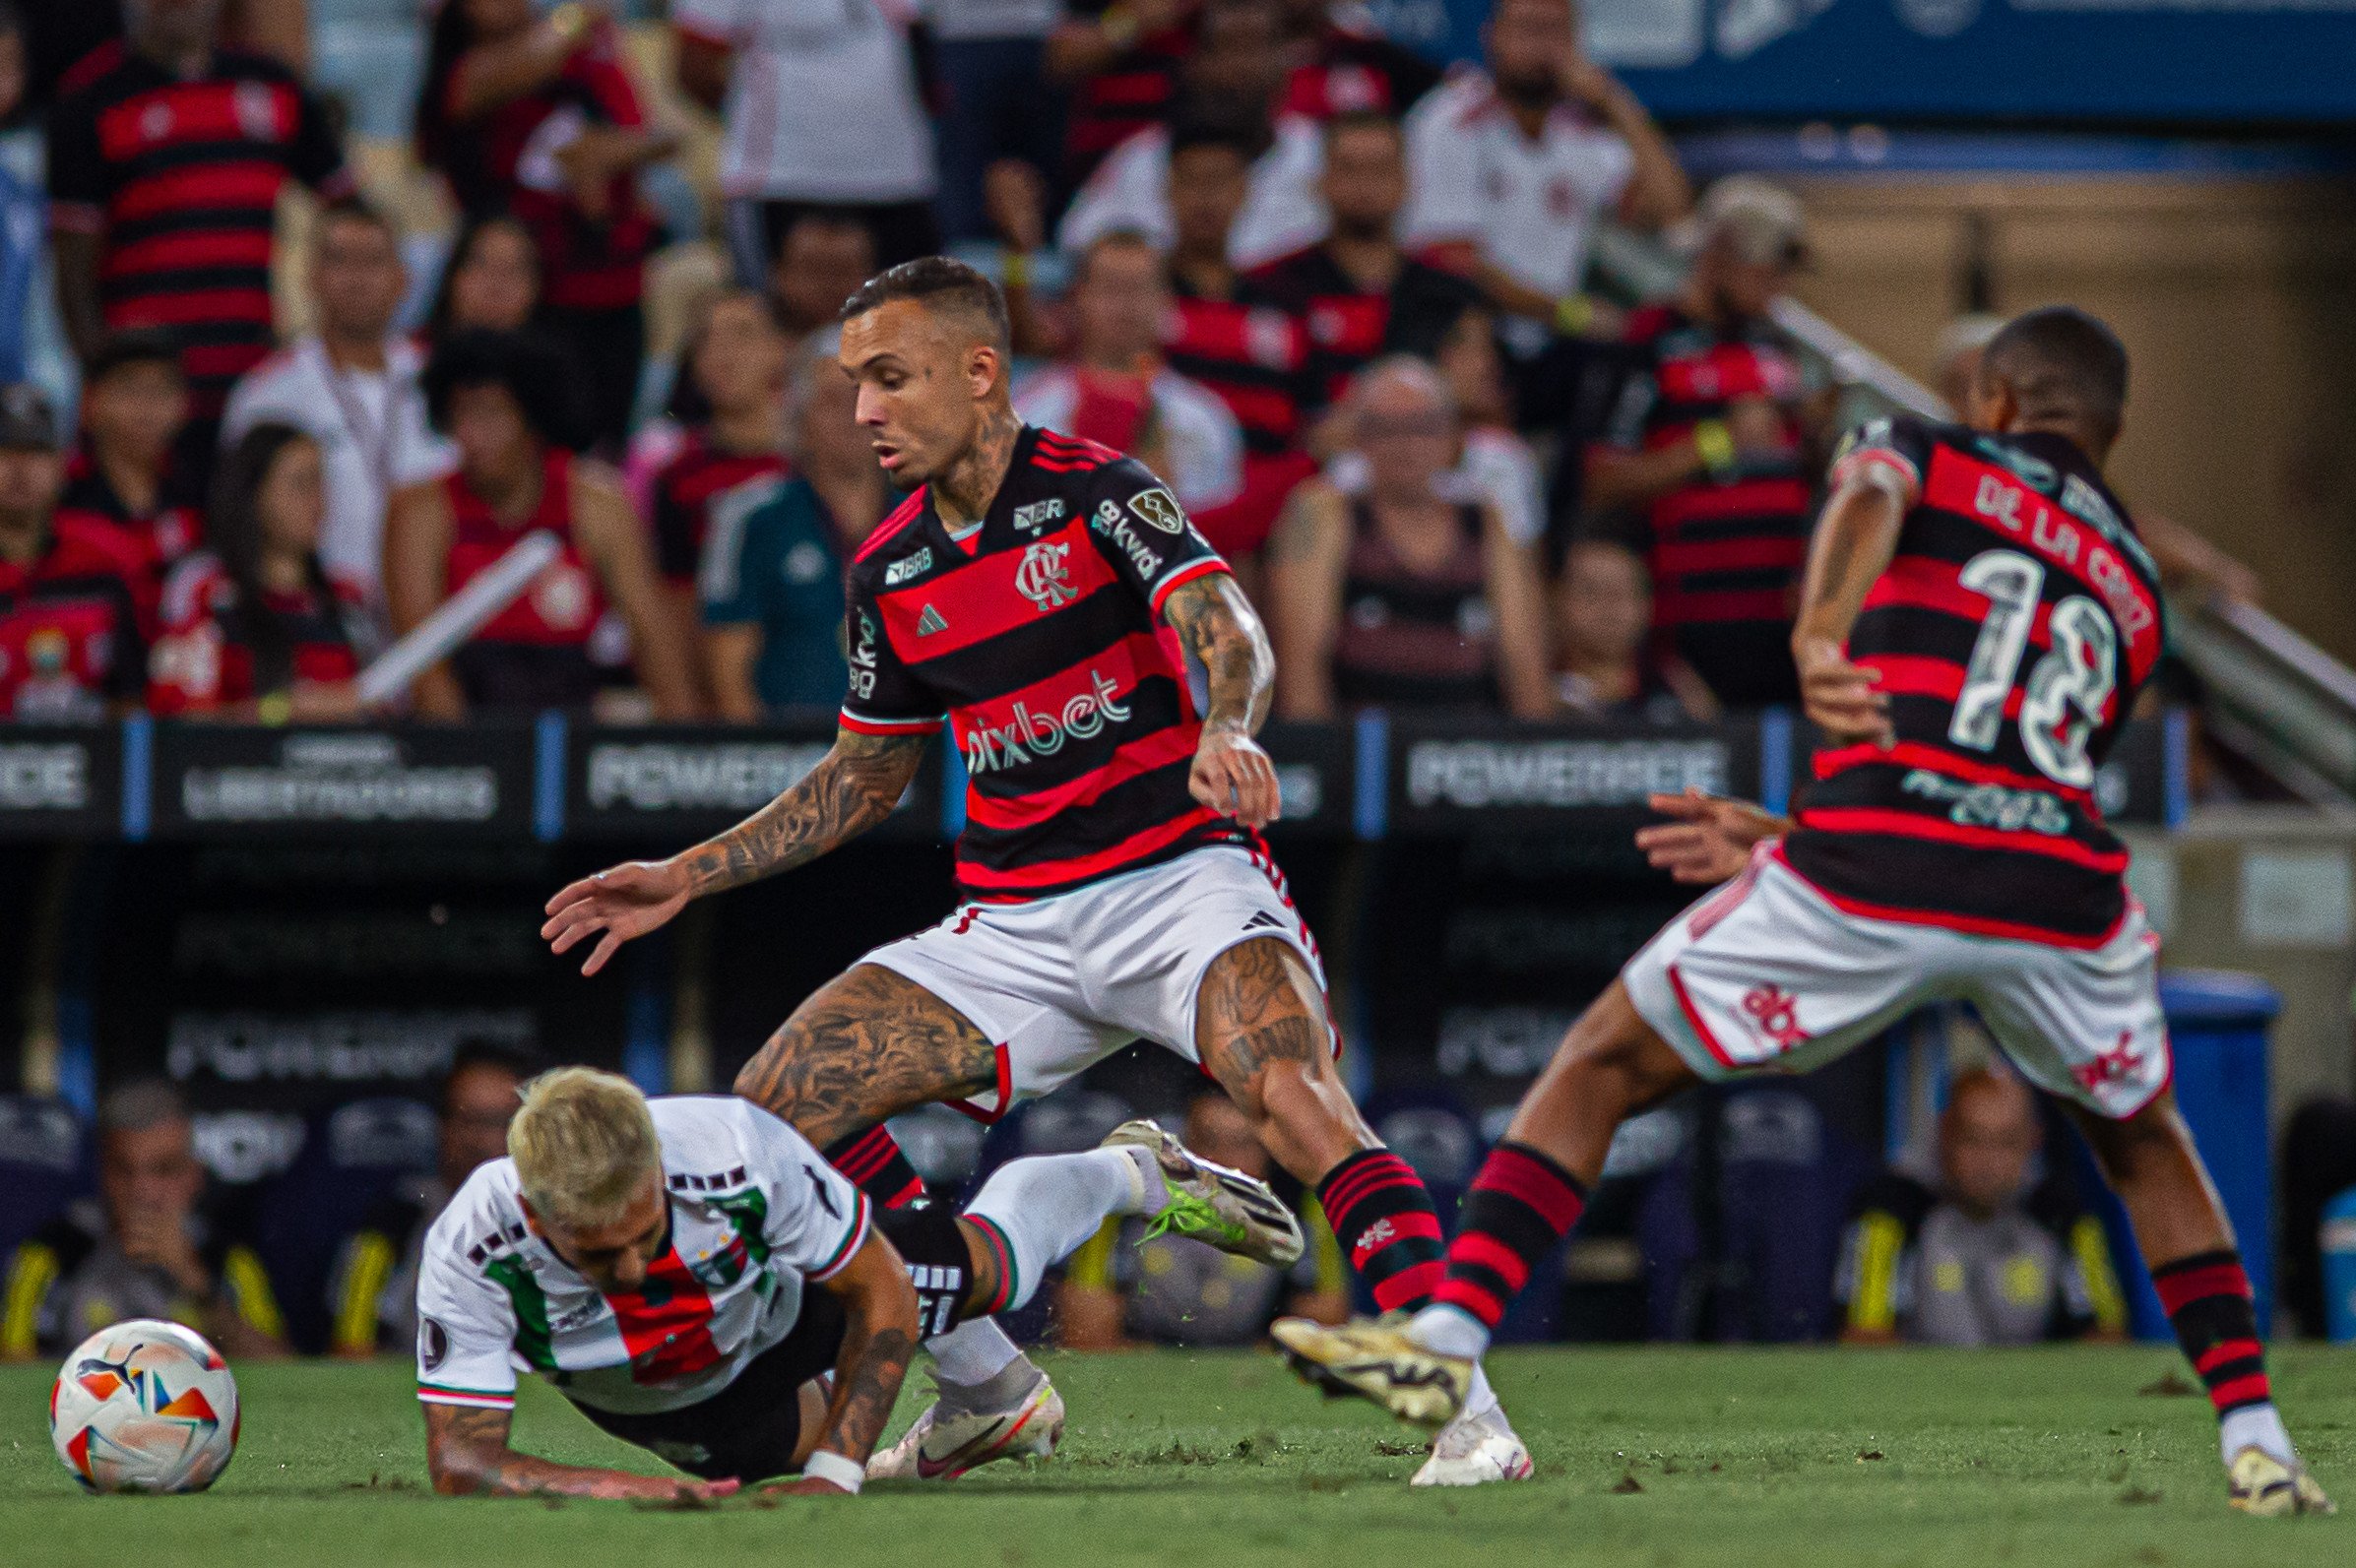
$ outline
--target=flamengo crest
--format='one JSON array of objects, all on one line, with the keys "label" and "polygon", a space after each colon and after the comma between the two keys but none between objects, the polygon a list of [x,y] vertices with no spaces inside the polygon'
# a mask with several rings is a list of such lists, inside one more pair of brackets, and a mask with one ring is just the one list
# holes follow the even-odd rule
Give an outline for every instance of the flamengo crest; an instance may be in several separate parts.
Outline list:
[{"label": "flamengo crest", "polygon": [[1035,542],[1027,548],[1014,576],[1014,587],[1042,612],[1052,610],[1080,596],[1070,581],[1067,560],[1070,543]]}]

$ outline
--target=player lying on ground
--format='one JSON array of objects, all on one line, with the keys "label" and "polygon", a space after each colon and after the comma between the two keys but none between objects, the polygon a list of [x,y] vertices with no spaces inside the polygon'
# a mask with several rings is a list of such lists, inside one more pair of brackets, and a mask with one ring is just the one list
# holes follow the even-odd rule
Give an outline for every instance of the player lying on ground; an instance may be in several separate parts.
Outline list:
[{"label": "player lying on ground", "polygon": [[[1275,665],[1264,629],[1225,566],[1153,473],[1108,449],[1020,424],[1008,403],[1006,314],[993,283],[960,263],[928,257],[873,278],[846,303],[840,361],[858,385],[857,413],[888,472],[917,492],[874,532],[849,572],[850,688],[834,749],[811,775],[737,828],[666,861],[615,866],[553,897],[542,933],[560,954],[593,939],[585,973],[690,901],[807,863],[891,814],[943,722],[951,723],[969,774],[956,912],[936,927],[878,949],[805,1002],[741,1072],[736,1090],[793,1124],[887,1203],[922,1187],[877,1123],[923,1101],[950,1099],[990,1120],[1143,1037],[1199,1064],[1230,1094],[1275,1160],[1315,1191],[1337,1237],[1384,1309],[1421,1305],[1440,1273],[1441,1224],[1415,1170],[1377,1142],[1340,1082],[1317,949],[1257,835],[1280,806],[1273,764],[1252,738],[1268,714]],[[1462,1482],[1526,1474],[1527,1455],[1478,1376],[1464,1419],[1439,1435],[1419,1482]],[[936,1458],[990,1411],[943,1423],[924,1439]],[[1201,663],[1208,699],[1198,712],[1183,654]]]},{"label": "player lying on ground", "polygon": [[1901,419],[1869,426],[1846,444],[1814,537],[1795,646],[1808,714],[1830,740],[1791,825],[1740,805],[1680,807],[1686,820],[1647,835],[1654,858],[1691,871],[1718,870],[1711,839],[1760,839],[1742,873],[1665,927],[1573,1026],[1476,1178],[1434,1300],[1406,1324],[1280,1322],[1275,1337],[1310,1380],[1371,1398],[1407,1419],[1446,1419],[1514,1292],[1576,1221],[1620,1122],[1700,1081],[1814,1066],[1846,1051],[1928,1000],[1968,999],[2025,1078],[2065,1100],[2124,1205],[2182,1346],[2217,1409],[2231,1503],[2259,1515],[2329,1510],[2272,1405],[2250,1288],[2225,1216],[2173,1100],[2153,937],[2124,886],[2127,852],[2095,813],[2090,785],[2162,647],[2157,574],[2100,474],[2125,408],[2127,354],[2106,327],[2078,311],[2052,308],[2015,319],[1986,348],[1964,428]]},{"label": "player lying on ground", "polygon": [[[437,1492],[674,1499],[723,1497],[743,1482],[800,1473],[789,1491],[857,1493],[919,1339],[1028,1301],[1050,1270],[1114,1216],[1138,1215],[1265,1262],[1298,1257],[1302,1238],[1288,1212],[1262,1184],[1194,1159],[1151,1122],[1124,1123],[1095,1152],[1014,1160],[993,1174],[964,1215],[921,1207],[871,1216],[869,1202],[786,1124],[736,1097],[643,1097],[625,1079],[584,1068],[562,1068],[529,1083],[507,1138],[512,1157],[478,1166],[429,1231],[420,1264],[418,1360],[430,1474]],[[547,1377],[592,1422],[701,1478],[687,1480],[549,1463],[508,1446],[518,1361]],[[1005,1413],[1004,1425],[927,1473],[956,1472],[1001,1453],[1045,1451],[1035,1435],[1061,1425],[1061,1405],[1009,1345],[1005,1360],[959,1368]]]}]

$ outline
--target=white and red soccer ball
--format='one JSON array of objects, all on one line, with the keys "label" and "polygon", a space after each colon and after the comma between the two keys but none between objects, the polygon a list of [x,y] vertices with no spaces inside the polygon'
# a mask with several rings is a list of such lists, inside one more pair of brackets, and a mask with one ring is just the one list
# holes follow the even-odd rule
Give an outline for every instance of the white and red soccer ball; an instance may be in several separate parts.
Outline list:
[{"label": "white and red soccer ball", "polygon": [[239,1430],[239,1403],[234,1379],[223,1358],[202,1336],[182,1326],[155,1320],[129,1320],[94,1334],[66,1358],[53,1385],[50,1403],[51,1434],[56,1453],[84,1487],[95,1492],[182,1493],[205,1489],[223,1473],[234,1452]]}]

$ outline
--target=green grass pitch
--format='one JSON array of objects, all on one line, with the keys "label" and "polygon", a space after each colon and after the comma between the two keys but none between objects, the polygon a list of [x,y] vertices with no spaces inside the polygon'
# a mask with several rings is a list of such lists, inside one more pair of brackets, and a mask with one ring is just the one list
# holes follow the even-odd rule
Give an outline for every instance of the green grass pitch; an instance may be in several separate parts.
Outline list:
[{"label": "green grass pitch", "polygon": [[[1648,1348],[1515,1351],[1495,1357],[1492,1370],[1540,1468],[1536,1481],[1465,1492],[1410,1491],[1411,1434],[1363,1405],[1323,1403],[1263,1354],[1048,1356],[1072,1413],[1061,1456],[1047,1465],[984,1472],[951,1485],[875,1487],[862,1498],[659,1512],[618,1504],[436,1499],[424,1486],[421,1429],[404,1364],[257,1366],[245,1372],[242,1452],[211,1494],[165,1499],[83,1497],[51,1454],[44,1423],[46,1370],[0,1370],[0,1562],[18,1568],[487,1563],[512,1568],[810,1563],[928,1568],[1121,1565],[1612,1565],[1833,1568],[1849,1564],[2345,1565],[2356,1562],[2356,1518],[2248,1521],[2225,1508],[2211,1417],[2202,1400],[2139,1393],[2179,1367],[2164,1347],[1979,1352]],[[2277,1392],[2320,1478],[2356,1504],[2356,1356],[2304,1347],[2276,1354]],[[555,1458],[658,1468],[530,1386],[517,1420],[520,1445]]]}]

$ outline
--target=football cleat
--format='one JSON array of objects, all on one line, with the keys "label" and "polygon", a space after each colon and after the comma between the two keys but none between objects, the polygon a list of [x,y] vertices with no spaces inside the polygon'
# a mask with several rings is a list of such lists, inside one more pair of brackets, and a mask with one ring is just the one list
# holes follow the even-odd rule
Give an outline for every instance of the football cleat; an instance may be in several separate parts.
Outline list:
[{"label": "football cleat", "polygon": [[983,1465],[1004,1459],[1051,1457],[1057,1445],[1065,1422],[1065,1407],[1051,1382],[1044,1378],[1009,1411],[942,1414],[937,1397],[894,1445],[871,1456],[865,1472],[869,1479],[953,1479]]},{"label": "football cleat", "polygon": [[2257,1446],[2243,1448],[2228,1467],[2230,1506],[2257,1517],[2288,1517],[2301,1514],[2329,1515],[2337,1510],[2302,1464],[2287,1464]]},{"label": "football cleat", "polygon": [[1226,1252],[1284,1269],[1299,1260],[1305,1244],[1298,1219],[1264,1182],[1198,1157],[1151,1119],[1123,1122],[1105,1138],[1102,1147],[1135,1147],[1148,1153],[1158,1164],[1170,1194],[1169,1202],[1149,1220],[1147,1238],[1172,1233],[1194,1237]]},{"label": "football cleat", "polygon": [[1437,1433],[1431,1455],[1409,1482],[1415,1486],[1465,1486],[1530,1478],[1534,1470],[1527,1448],[1512,1430],[1501,1409],[1493,1409],[1477,1413],[1461,1413]]},{"label": "football cleat", "polygon": [[1333,1397],[1354,1396],[1372,1401],[1403,1420],[1432,1427],[1443,1427],[1459,1414],[1469,1395],[1476,1363],[1472,1359],[1438,1354],[1414,1343],[1397,1323],[1360,1318],[1334,1328],[1300,1318],[1283,1318],[1270,1331],[1290,1366],[1303,1379]]}]

